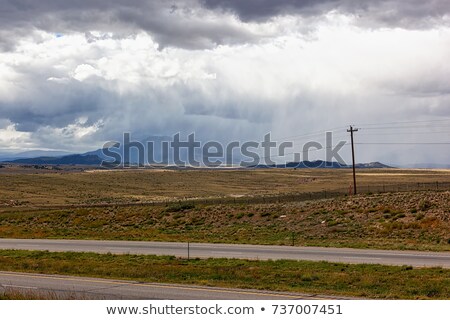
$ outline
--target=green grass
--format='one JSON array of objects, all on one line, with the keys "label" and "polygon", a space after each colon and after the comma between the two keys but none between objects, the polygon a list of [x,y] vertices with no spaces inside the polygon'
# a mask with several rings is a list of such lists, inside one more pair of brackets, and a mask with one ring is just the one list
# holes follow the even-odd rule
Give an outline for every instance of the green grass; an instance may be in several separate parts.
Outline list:
[{"label": "green grass", "polygon": [[276,261],[254,261],[231,259],[184,260],[166,256],[120,255],[85,253],[56,253],[32,251],[1,250],[0,255],[0,270],[108,278],[153,282],[175,283],[240,288],[248,288],[268,290],[337,295],[384,299],[450,299],[450,270],[438,268],[429,268],[417,269],[409,267],[384,266],[380,265],[354,265],[338,263],[295,261],[280,260]]}]

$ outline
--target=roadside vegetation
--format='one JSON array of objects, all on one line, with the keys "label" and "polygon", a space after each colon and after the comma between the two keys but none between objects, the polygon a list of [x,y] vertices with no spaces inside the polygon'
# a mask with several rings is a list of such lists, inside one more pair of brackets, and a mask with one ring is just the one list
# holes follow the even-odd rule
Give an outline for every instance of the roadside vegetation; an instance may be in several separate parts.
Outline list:
[{"label": "roadside vegetation", "polygon": [[[42,292],[33,290],[15,289],[6,289],[0,292],[0,300],[57,300],[60,298],[57,294],[50,292]],[[75,295],[73,296],[67,295],[69,296],[63,298],[66,300],[70,300],[79,299]]]},{"label": "roadside vegetation", "polygon": [[300,202],[256,204],[198,205],[186,203],[177,203],[164,206],[118,206],[46,210],[11,210],[0,214],[0,237],[11,238],[97,239],[232,243],[314,246],[450,251],[450,192],[423,191],[379,194]]},{"label": "roadside vegetation", "polygon": [[382,299],[450,299],[450,270],[438,268],[414,268],[406,266],[358,265],[335,263],[279,260],[275,261],[255,261],[232,259],[185,260],[167,256],[121,255],[85,253],[58,253],[27,251],[1,250],[0,255],[0,270],[95,277],[121,279],[150,282],[189,284],[237,288],[242,288],[322,294]]}]

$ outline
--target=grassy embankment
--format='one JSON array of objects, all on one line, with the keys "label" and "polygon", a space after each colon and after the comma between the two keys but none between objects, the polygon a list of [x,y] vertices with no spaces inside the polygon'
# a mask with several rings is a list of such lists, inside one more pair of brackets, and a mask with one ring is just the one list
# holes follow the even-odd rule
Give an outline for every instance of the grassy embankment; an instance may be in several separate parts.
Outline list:
[{"label": "grassy embankment", "polygon": [[306,246],[325,246],[340,247],[450,251],[450,192],[407,192],[405,193],[366,195],[314,201],[249,205],[184,205],[124,207],[113,206],[102,208],[79,208],[54,210],[50,209],[32,211],[11,210],[0,214],[0,237],[9,238],[51,238],[84,239],[145,240],[163,241],[236,243],[289,245]]}]

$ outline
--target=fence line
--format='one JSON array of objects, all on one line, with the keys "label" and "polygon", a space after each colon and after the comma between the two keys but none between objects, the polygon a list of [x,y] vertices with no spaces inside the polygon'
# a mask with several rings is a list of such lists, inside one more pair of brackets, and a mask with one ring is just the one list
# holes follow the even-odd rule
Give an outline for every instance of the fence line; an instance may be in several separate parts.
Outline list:
[{"label": "fence line", "polygon": [[[165,201],[144,202],[120,204],[114,204],[120,206],[146,206],[150,205],[159,206],[170,206],[177,205],[184,206],[231,204],[255,204],[274,203],[293,202],[311,200],[327,199],[342,196],[349,195],[349,188],[340,188],[338,189],[326,190],[326,189],[319,191],[277,195],[263,195],[244,197],[205,198],[193,199],[184,199]],[[394,184],[372,185],[358,185],[359,194],[375,194],[397,192],[420,191],[450,191],[450,182],[422,182],[418,183]],[[105,204],[96,204],[102,206]],[[97,206],[95,204],[90,206]]]},{"label": "fence line", "polygon": [[[339,188],[341,189],[326,190],[310,192],[304,192],[292,194],[255,196],[253,197],[227,198],[194,199],[178,200],[179,205],[186,204],[202,204],[206,205],[221,204],[253,204],[281,202],[292,202],[309,200],[313,200],[333,198],[346,195],[349,195],[349,188]],[[419,183],[398,184],[370,185],[362,185],[358,186],[359,194],[375,194],[395,192],[422,191],[446,191],[450,190],[450,182],[432,182],[426,183],[423,182]],[[166,205],[174,204],[172,202],[167,202]]]},{"label": "fence line", "polygon": [[[185,206],[188,208],[197,205],[244,204],[253,204],[276,203],[293,202],[326,199],[349,195],[349,188],[340,188],[338,189],[328,190],[324,189],[320,191],[275,195],[263,195],[244,197],[205,198],[188,199],[184,199],[165,201],[106,203],[95,203],[73,204],[54,206],[42,206],[29,208],[30,210],[49,209],[83,208],[102,207],[110,207],[115,206],[119,207],[136,206]],[[398,184],[368,185],[358,185],[359,194],[377,194],[395,192],[422,191],[450,191],[450,182],[422,182],[418,183]]]}]

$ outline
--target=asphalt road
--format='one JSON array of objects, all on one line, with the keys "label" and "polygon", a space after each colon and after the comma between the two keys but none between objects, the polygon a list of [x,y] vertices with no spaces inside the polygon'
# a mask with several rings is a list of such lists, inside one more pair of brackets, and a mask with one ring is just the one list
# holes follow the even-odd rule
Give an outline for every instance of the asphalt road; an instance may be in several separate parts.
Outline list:
[{"label": "asphalt road", "polygon": [[325,296],[252,290],[232,289],[168,284],[146,283],[105,279],[51,275],[33,274],[6,272],[0,272],[0,292],[21,293],[28,295],[32,295],[41,299],[106,299],[110,300],[125,299],[129,300],[150,299],[193,300],[257,300],[261,299],[268,300],[306,299],[310,300],[321,299],[347,299],[343,297]]},{"label": "asphalt road", "polygon": [[[322,261],[353,263],[363,263],[393,265],[407,265],[417,267],[439,267],[450,268],[450,253],[446,252],[397,251],[337,248],[301,247],[273,246],[249,245],[221,244],[192,243],[189,246],[189,257],[194,258],[224,258],[257,259],[261,260],[276,259]],[[36,239],[0,239],[0,249],[45,250],[59,252],[65,251],[80,252],[88,252],[122,254],[140,254],[171,255],[179,257],[188,257],[188,243],[162,242],[117,241],[83,240],[58,240]]]}]

